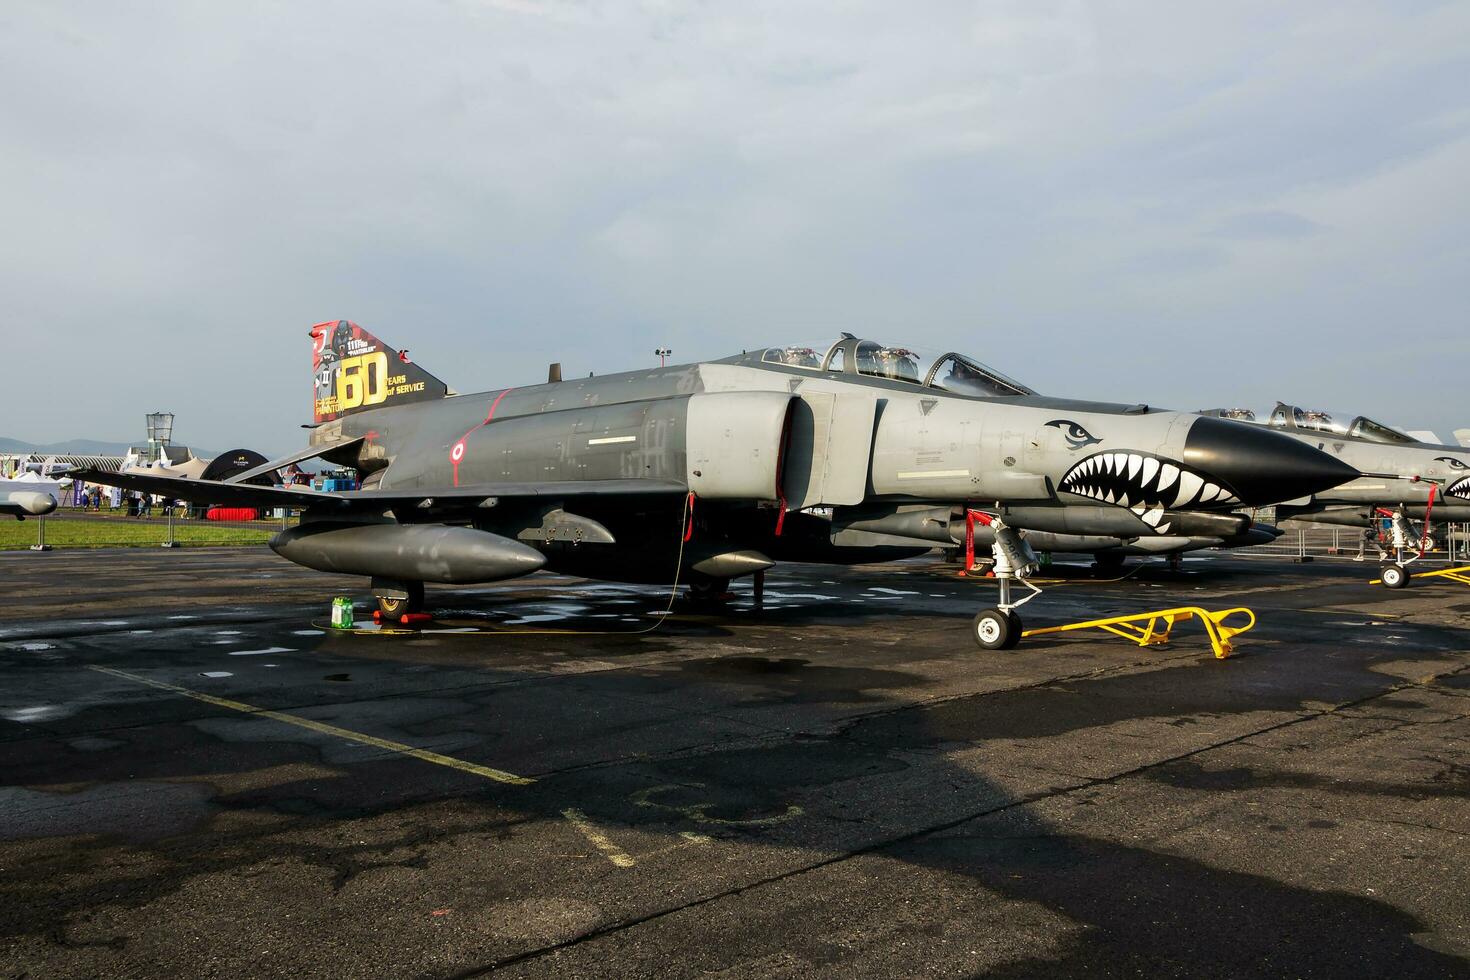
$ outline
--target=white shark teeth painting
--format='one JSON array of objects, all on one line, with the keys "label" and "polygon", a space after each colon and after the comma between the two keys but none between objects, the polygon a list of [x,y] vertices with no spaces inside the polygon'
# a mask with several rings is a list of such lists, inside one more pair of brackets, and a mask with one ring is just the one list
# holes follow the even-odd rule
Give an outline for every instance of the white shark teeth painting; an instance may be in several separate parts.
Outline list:
[{"label": "white shark teeth painting", "polygon": [[1203,507],[1216,508],[1238,503],[1238,498],[1228,489],[1174,462],[1143,453],[1131,452],[1106,452],[1093,455],[1079,462],[1061,479],[1060,490],[1102,502],[1126,507],[1148,525],[1159,531],[1164,511]]}]

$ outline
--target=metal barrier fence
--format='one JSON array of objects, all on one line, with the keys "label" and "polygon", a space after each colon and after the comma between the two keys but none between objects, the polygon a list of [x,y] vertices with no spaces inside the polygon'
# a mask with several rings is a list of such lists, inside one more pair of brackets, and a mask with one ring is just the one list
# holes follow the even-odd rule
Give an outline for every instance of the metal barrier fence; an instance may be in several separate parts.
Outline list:
[{"label": "metal barrier fence", "polygon": [[23,524],[7,527],[0,547],[45,551],[68,548],[94,548],[155,546],[168,548],[210,545],[263,545],[273,534],[299,523],[299,514],[289,509],[274,509],[253,520],[211,520],[198,508],[157,506],[141,514],[129,514],[124,508],[95,510],[64,506],[47,516],[31,518]]},{"label": "metal barrier fence", "polygon": [[[1230,554],[1242,557],[1265,557],[1301,560],[1357,560],[1361,553],[1363,561],[1378,563],[1379,551],[1366,539],[1362,528],[1320,525],[1288,520],[1277,526],[1284,532],[1280,538],[1269,544],[1231,550]],[[1425,552],[1422,561],[1431,562],[1462,563],[1470,559],[1470,524],[1435,523],[1430,534],[1436,547]],[[1380,542],[1389,551],[1387,542]]]}]

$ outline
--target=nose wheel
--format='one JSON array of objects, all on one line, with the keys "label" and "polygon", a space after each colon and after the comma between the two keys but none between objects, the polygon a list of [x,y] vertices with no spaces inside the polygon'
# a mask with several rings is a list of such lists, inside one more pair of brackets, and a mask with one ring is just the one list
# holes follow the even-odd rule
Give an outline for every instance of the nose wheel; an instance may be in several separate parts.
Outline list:
[{"label": "nose wheel", "polygon": [[981,648],[991,650],[1013,649],[1020,640],[1023,629],[1021,618],[1014,611],[995,608],[985,610],[978,614],[973,621],[973,630],[976,641]]},{"label": "nose wheel", "polygon": [[1386,587],[1392,589],[1398,589],[1406,587],[1410,578],[1410,573],[1403,565],[1396,563],[1384,565],[1380,570],[1380,581]]}]

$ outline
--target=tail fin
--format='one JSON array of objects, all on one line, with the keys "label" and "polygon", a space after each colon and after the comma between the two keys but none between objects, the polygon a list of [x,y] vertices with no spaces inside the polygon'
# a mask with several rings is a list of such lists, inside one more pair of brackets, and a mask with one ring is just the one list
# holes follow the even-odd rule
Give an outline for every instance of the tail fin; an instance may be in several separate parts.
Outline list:
[{"label": "tail fin", "polygon": [[409,360],[406,351],[395,350],[358,325],[345,319],[314,324],[310,329],[313,345],[314,421],[321,424],[358,411],[446,397],[450,392],[445,384]]}]

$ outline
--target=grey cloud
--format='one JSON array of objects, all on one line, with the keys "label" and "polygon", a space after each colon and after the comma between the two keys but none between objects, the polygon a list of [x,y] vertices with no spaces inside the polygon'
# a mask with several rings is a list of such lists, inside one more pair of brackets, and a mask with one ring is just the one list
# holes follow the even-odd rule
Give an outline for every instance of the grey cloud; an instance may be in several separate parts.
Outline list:
[{"label": "grey cloud", "polygon": [[1218,237],[1236,239],[1287,239],[1311,236],[1323,230],[1321,225],[1299,215],[1278,210],[1236,213],[1218,222],[1212,233]]},{"label": "grey cloud", "polygon": [[[1357,355],[1323,370],[1323,351],[1372,349],[1389,323],[1453,357],[1423,358],[1413,392],[1454,391],[1463,371],[1466,168],[1470,166],[1470,10],[1459,4],[1395,5],[939,3],[918,17],[902,5],[433,3],[100,6],[60,0],[0,12],[0,319],[15,366],[0,394],[0,434],[34,440],[135,437],[144,410],[172,408],[182,433],[199,444],[291,448],[308,405],[306,325],[349,316],[404,347],[462,391],[527,381],[559,358],[570,372],[640,366],[661,343],[690,358],[846,329],[962,347],[1046,391],[1187,406],[1271,396],[1344,404],[1381,398],[1382,369]],[[1452,404],[1426,394],[1388,413],[1405,422],[1448,430],[1466,424]],[[1190,354],[1220,337],[1275,356],[1190,363]],[[1146,376],[1137,371],[1141,335],[1162,342]]]}]

